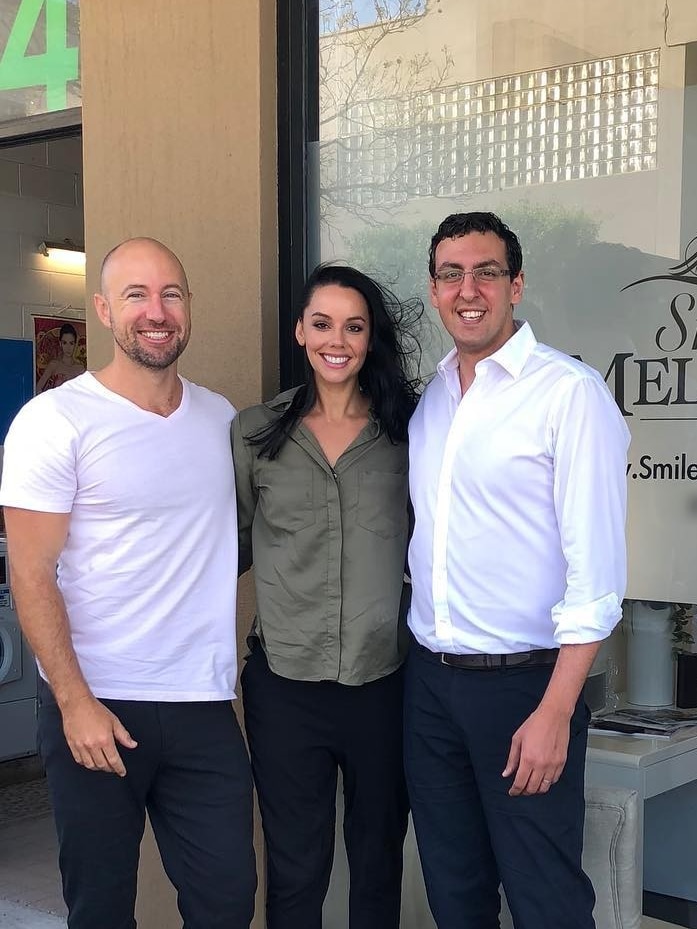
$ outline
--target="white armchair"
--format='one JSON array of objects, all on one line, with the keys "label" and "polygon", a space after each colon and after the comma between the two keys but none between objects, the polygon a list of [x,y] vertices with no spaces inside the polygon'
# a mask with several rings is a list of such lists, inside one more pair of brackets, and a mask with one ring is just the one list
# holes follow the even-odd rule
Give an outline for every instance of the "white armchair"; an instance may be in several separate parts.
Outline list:
[{"label": "white armchair", "polygon": [[[583,864],[595,888],[596,898],[595,917],[597,929],[645,929],[668,925],[648,920],[642,923],[641,910],[641,878],[636,869],[636,856],[638,836],[638,794],[634,791],[616,788],[588,787],[586,791],[586,815]],[[420,864],[413,831],[410,826],[405,847],[402,914],[401,929],[436,929],[427,904]],[[342,835],[338,827],[335,869],[324,913],[324,929],[345,929],[347,922],[347,871]],[[501,919],[502,929],[513,927],[504,898]],[[340,794],[337,799],[339,824],[343,815]]]},{"label": "white armchair", "polygon": [[642,877],[637,870],[638,814],[638,796],[636,791],[616,788],[587,787],[583,863],[595,889],[596,903],[594,914],[597,929],[638,929],[641,925]]},{"label": "white armchair", "polygon": [[[641,911],[642,881],[636,867],[636,856],[638,836],[638,796],[636,791],[620,788],[586,787],[586,814],[584,838],[583,866],[593,885],[596,895],[594,914],[597,929],[641,929]],[[504,897],[501,924],[503,929],[513,926]]]}]

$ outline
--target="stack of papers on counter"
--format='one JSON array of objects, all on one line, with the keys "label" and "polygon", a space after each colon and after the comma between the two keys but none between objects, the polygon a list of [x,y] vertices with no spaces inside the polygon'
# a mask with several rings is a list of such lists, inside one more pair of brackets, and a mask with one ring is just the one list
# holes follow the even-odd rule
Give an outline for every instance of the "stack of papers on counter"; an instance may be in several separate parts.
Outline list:
[{"label": "stack of papers on counter", "polygon": [[639,707],[627,707],[606,712],[601,711],[591,719],[589,732],[601,735],[624,734],[652,738],[669,738],[683,728],[697,726],[697,709],[658,708],[654,709]]}]

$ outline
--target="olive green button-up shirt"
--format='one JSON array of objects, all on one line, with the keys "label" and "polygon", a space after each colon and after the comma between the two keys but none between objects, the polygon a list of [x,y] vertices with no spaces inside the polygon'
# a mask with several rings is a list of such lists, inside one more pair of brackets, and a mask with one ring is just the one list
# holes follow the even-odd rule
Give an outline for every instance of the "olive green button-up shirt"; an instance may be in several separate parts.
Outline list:
[{"label": "olive green button-up shirt", "polygon": [[233,420],[232,437],[238,508],[240,574],[254,564],[257,605],[255,631],[264,647],[271,670],[283,677],[309,681],[329,680],[355,686],[390,674],[402,663],[406,650],[403,584],[408,532],[408,456],[406,443],[392,444],[372,419],[331,468],[312,432],[301,423],[292,432],[275,461],[258,457],[258,449],[246,440],[288,407],[294,391],[285,392],[270,402],[244,410]]}]

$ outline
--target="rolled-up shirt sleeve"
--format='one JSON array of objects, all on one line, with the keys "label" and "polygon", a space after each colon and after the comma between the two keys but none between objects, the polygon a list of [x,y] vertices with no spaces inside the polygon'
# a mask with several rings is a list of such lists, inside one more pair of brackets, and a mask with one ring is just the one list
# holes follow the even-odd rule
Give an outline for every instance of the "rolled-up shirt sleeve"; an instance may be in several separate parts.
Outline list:
[{"label": "rolled-up shirt sleeve", "polygon": [[625,526],[627,498],[627,451],[631,435],[609,391],[599,375],[589,371],[588,377],[573,380],[558,396],[550,411],[548,425],[550,448],[554,463],[554,504],[558,522],[562,549],[567,563],[565,597],[552,607],[551,614],[554,625],[554,639],[558,645],[588,643],[606,638],[620,619],[627,574]]}]

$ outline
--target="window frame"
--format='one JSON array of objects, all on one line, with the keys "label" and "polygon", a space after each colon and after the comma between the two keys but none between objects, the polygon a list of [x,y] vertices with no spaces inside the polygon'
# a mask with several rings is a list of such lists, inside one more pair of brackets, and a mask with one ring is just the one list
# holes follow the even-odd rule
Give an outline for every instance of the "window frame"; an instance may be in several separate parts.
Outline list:
[{"label": "window frame", "polygon": [[82,130],[82,107],[74,107],[63,110],[29,116],[0,123],[0,145],[20,143],[27,140],[68,135],[72,135]]},{"label": "window frame", "polygon": [[279,363],[280,387],[284,390],[302,383],[306,378],[304,353],[293,337],[295,316],[299,307],[311,260],[310,235],[318,235],[308,181],[307,165],[313,145],[319,138],[319,0],[277,0],[277,40],[278,84],[277,114],[278,132],[278,236],[279,258]]}]

